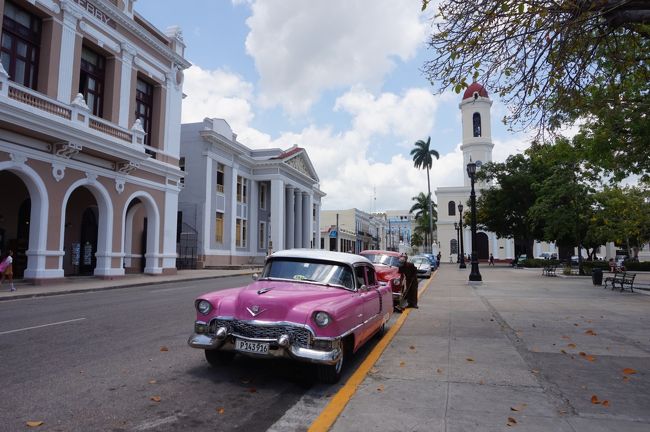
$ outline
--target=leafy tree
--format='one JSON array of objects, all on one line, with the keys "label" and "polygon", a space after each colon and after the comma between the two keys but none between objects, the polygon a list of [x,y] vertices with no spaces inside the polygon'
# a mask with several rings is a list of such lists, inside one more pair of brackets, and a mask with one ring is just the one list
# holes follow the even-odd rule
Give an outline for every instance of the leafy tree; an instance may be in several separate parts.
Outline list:
[{"label": "leafy tree", "polygon": [[619,246],[625,245],[629,250],[629,256],[636,257],[640,248],[650,240],[650,190],[640,187],[618,187],[606,187],[601,191],[595,194],[595,204],[594,219],[592,225],[596,235],[605,242],[612,241]]},{"label": "leafy tree", "polygon": [[[632,75],[637,83],[650,81],[649,43],[650,35],[650,5],[647,1],[637,0],[564,1],[550,0],[524,0],[480,1],[444,0],[440,3],[429,45],[434,55],[424,66],[424,75],[442,91],[451,88],[458,93],[468,86],[468,80],[481,80],[486,87],[496,92],[511,109],[510,121],[523,127],[535,125],[541,130],[552,130],[561,126],[562,120],[569,120],[577,114],[581,117],[595,115],[602,119],[603,112],[595,109],[598,101],[593,90],[603,86],[615,98],[622,93],[617,83],[625,83],[625,77]],[[625,103],[632,107],[635,99],[626,98]],[[423,0],[423,10],[430,1]]]},{"label": "leafy tree", "polygon": [[421,235],[417,232],[414,232],[411,237],[411,246],[418,247],[422,245],[423,243],[423,239]]},{"label": "leafy tree", "polygon": [[[433,161],[432,156],[436,156],[434,157],[439,160],[439,153],[435,150],[430,148],[430,137],[428,137],[427,141],[419,140],[415,143],[415,147],[410,153],[413,159],[415,168],[419,169],[421,168],[426,169],[427,175],[428,196],[431,197],[430,177],[429,172],[432,166]],[[429,243],[428,243],[431,252],[433,249],[433,220],[429,217]],[[433,214],[432,203],[429,199],[430,204],[429,207],[429,214]]]},{"label": "leafy tree", "polygon": [[514,238],[525,244],[526,253],[532,257],[534,240],[542,238],[543,226],[533,224],[529,215],[529,210],[538,198],[533,185],[543,180],[544,172],[540,167],[535,166],[529,157],[521,154],[509,156],[505,163],[496,163],[492,162],[484,164],[477,173],[477,178],[494,184],[481,192],[477,200],[477,225],[484,230],[491,231],[504,238]]}]

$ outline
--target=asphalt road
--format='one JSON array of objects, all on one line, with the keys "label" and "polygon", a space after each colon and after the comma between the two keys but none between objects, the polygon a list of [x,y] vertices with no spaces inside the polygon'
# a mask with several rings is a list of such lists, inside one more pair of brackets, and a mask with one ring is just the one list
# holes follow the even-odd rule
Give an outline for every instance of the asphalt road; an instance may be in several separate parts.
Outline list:
[{"label": "asphalt road", "polygon": [[[0,431],[17,431],[30,429],[26,425],[29,421],[44,422],[37,430],[56,431],[209,431],[265,431],[279,419],[307,393],[328,396],[336,392],[340,385],[325,386],[316,382],[312,366],[278,360],[256,360],[240,357],[232,365],[219,369],[208,367],[202,351],[189,348],[186,342],[194,323],[193,299],[203,292],[248,284],[250,276],[152,285],[141,287],[0,302]],[[373,340],[346,368],[348,377],[373,345]],[[297,419],[308,426],[311,419]]]}]

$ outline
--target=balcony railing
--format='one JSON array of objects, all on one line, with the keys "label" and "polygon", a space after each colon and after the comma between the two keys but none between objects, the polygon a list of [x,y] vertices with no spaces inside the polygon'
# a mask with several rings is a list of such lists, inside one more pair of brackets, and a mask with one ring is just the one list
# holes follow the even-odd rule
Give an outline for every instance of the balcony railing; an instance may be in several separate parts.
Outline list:
[{"label": "balcony railing", "polygon": [[[100,132],[116,139],[132,145],[145,152],[144,139],[145,134],[138,122],[131,130],[121,127],[101,118],[91,115],[88,108],[80,95],[69,106],[33,90],[10,81],[0,71],[0,93],[8,98],[26,105],[78,124],[86,126],[90,129]],[[148,149],[155,155],[155,148]]]},{"label": "balcony railing", "polygon": [[33,93],[28,92],[12,85],[10,85],[8,89],[8,94],[9,98],[13,99],[49,113],[70,120],[72,116],[72,110],[62,105],[51,100],[46,99]]}]

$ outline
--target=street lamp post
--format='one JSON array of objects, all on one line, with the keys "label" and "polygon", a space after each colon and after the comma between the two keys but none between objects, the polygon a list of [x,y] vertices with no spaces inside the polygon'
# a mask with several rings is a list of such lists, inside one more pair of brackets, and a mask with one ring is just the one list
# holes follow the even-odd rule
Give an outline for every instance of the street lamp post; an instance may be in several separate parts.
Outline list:
[{"label": "street lamp post", "polygon": [[457,260],[456,263],[459,263],[460,257],[460,243],[459,230],[459,226],[457,222],[454,222],[454,226],[457,236],[457,248],[456,252],[457,256]]},{"label": "street lamp post", "polygon": [[469,281],[483,281],[479,271],[479,267],[476,249],[477,240],[476,239],[476,199],[474,186],[475,182],[476,168],[477,168],[476,163],[472,162],[470,158],[470,162],[467,166],[467,172],[471,182],[471,192],[470,196],[471,206],[471,227],[472,241],[471,264],[471,271],[469,277]]},{"label": "street lamp post", "polygon": [[460,247],[460,261],[459,268],[464,269],[466,268],[465,260],[464,256],[463,223],[463,205],[459,203],[458,205],[459,215],[459,225]]}]

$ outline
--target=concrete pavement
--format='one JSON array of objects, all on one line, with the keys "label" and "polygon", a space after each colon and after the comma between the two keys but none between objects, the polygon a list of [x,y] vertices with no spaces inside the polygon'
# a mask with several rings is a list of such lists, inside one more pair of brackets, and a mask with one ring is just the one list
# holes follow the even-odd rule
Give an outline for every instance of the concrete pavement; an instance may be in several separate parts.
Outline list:
[{"label": "concrete pavement", "polygon": [[469,270],[461,271],[451,265],[443,265],[419,301],[420,308],[412,312],[330,429],[334,431],[513,431],[649,431],[650,425],[650,295],[623,293],[592,285],[591,278],[542,277],[541,269],[521,270],[505,267],[480,267],[484,283],[470,286],[467,281]]}]

